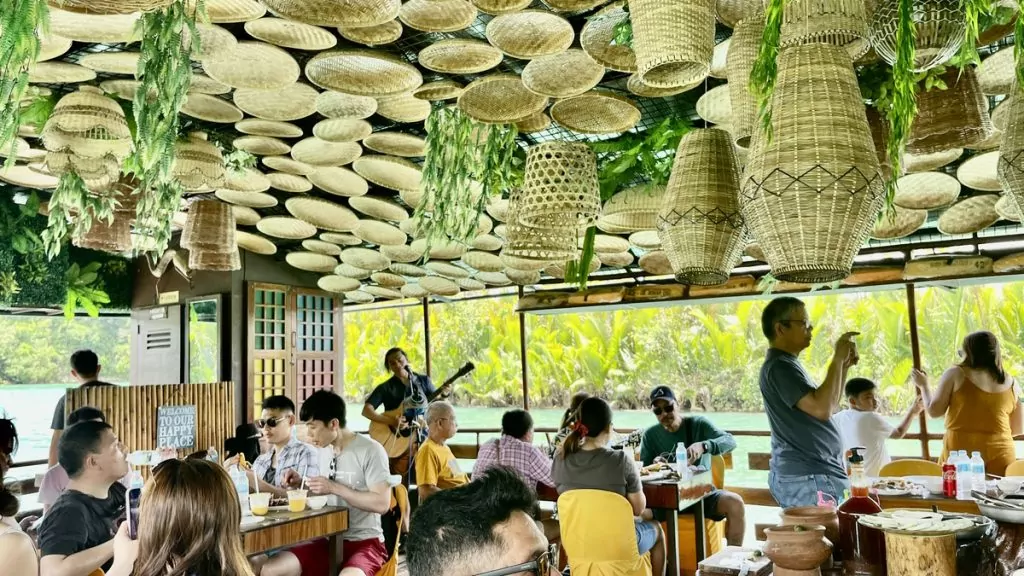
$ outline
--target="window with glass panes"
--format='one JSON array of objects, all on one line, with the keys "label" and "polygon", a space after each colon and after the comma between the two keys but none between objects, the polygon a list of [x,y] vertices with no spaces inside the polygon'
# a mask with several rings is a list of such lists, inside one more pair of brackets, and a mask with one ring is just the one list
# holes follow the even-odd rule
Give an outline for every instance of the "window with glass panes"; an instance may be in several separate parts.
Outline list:
[{"label": "window with glass panes", "polygon": [[338,355],[336,349],[336,337],[340,329],[338,325],[338,313],[335,309],[336,301],[330,296],[300,291],[295,292],[295,314],[296,346],[294,351],[296,368],[296,387],[297,397],[295,401],[297,406],[317,390],[334,388],[337,371]]},{"label": "window with glass panes", "polygon": [[251,400],[253,404],[253,415],[259,415],[263,401],[266,397],[282,394],[291,395],[289,325],[287,299],[288,294],[285,288],[271,288],[254,285],[251,291],[250,349],[252,366],[251,375]]}]

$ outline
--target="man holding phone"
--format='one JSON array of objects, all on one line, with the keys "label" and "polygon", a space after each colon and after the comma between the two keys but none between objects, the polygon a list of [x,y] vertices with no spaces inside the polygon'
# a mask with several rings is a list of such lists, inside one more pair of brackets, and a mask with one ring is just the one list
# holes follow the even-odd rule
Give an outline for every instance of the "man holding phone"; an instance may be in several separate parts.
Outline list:
[{"label": "man holding phone", "polygon": [[58,449],[58,460],[69,476],[67,490],[61,494],[43,520],[39,530],[40,576],[87,576],[98,569],[109,571],[113,563],[114,539],[119,521],[125,517],[126,489],[118,480],[128,474],[129,468],[121,443],[108,423],[96,421],[84,421],[69,427],[61,437]]},{"label": "man holding phone", "polygon": [[[646,467],[651,465],[656,458],[663,457],[669,461],[674,460],[676,445],[681,442],[687,447],[689,463],[703,465],[710,470],[710,456],[729,453],[736,448],[735,437],[720,429],[705,417],[694,415],[684,415],[677,402],[673,391],[667,386],[658,386],[649,394],[652,410],[659,423],[647,429],[644,433],[641,446],[641,459]],[[741,496],[718,488],[704,499],[705,517],[718,521],[728,519],[727,539],[730,546],[742,546],[745,529],[744,503]]]}]

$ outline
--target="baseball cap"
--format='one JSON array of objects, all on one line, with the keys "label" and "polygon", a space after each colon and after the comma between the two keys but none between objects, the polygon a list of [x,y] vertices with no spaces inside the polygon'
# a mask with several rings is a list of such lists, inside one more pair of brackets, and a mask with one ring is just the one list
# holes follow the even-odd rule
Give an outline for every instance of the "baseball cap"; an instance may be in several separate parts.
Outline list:
[{"label": "baseball cap", "polygon": [[665,400],[675,402],[676,399],[672,390],[667,386],[658,386],[651,391],[650,398],[651,406],[658,400]]}]

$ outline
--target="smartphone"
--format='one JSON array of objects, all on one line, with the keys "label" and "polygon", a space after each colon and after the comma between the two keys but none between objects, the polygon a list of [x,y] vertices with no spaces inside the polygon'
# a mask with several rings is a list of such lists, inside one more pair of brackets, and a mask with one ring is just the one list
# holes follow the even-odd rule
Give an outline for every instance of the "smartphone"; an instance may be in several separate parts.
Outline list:
[{"label": "smartphone", "polygon": [[134,540],[138,538],[138,530],[139,512],[142,488],[134,487],[127,491],[127,516],[129,537]]}]

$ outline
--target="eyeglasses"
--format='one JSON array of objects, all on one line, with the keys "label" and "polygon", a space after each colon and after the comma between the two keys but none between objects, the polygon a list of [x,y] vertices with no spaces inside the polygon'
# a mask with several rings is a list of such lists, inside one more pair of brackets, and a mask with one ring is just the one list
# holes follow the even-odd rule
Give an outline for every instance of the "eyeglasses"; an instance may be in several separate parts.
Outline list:
[{"label": "eyeglasses", "polygon": [[259,428],[273,428],[286,419],[286,417],[277,417],[279,418],[260,419],[255,421],[255,425]]},{"label": "eyeglasses", "polygon": [[806,331],[812,331],[814,326],[808,319],[792,319],[779,322],[788,326],[794,323],[798,323],[802,325]]},{"label": "eyeglasses", "polygon": [[551,544],[546,551],[537,556],[534,560],[525,563],[475,575],[476,576],[510,576],[524,572],[528,572],[540,576],[549,576],[552,570],[556,570],[559,556],[559,549],[557,544]]},{"label": "eyeglasses", "polygon": [[674,404],[668,404],[663,408],[659,407],[655,407],[652,409],[654,416],[659,416],[663,413],[670,414],[674,412],[675,408]]}]

